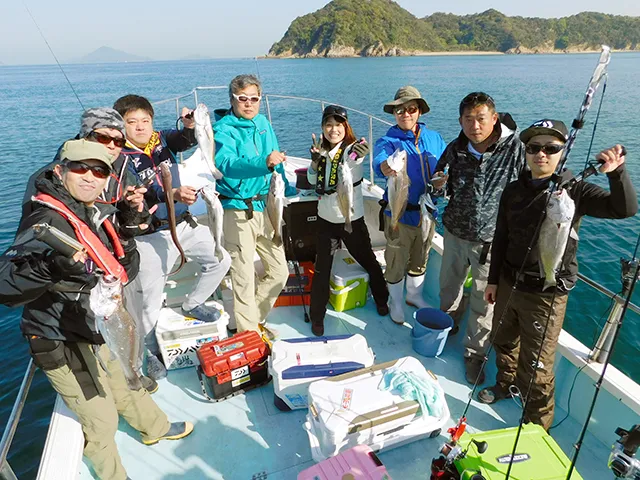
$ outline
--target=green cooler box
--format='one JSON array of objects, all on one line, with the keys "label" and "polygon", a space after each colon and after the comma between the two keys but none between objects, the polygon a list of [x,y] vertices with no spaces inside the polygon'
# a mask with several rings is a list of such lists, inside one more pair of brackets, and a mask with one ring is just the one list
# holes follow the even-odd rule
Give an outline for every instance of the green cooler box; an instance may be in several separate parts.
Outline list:
[{"label": "green cooler box", "polygon": [[[535,424],[525,424],[520,435],[510,476],[511,480],[565,480],[570,462],[568,458],[552,437],[540,426]],[[461,480],[469,480],[475,475],[480,474],[486,480],[504,480],[513,448],[517,427],[472,434],[465,433],[459,443],[463,450],[470,444],[467,456],[454,462]],[[472,438],[477,442],[483,441],[487,442],[488,448],[483,454],[479,454],[477,446],[470,442]],[[575,469],[571,476],[571,480],[583,480]]]},{"label": "green cooler box", "polygon": [[332,273],[330,279],[330,294],[329,301],[335,311],[339,312],[366,305],[369,279],[368,273],[349,255],[347,250],[338,250],[335,254],[332,269]]}]

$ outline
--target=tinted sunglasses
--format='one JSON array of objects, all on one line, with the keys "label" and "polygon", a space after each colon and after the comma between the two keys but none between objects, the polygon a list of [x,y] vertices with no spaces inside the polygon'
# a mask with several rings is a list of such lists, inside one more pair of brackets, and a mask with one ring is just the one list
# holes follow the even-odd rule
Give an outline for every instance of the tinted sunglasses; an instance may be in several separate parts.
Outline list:
[{"label": "tinted sunglasses", "polygon": [[343,107],[337,106],[329,106],[324,109],[323,114],[323,118],[327,118],[331,116],[337,116],[342,117],[347,120],[348,116],[347,111]]},{"label": "tinted sunglasses", "polygon": [[94,131],[92,131],[87,135],[99,143],[105,145],[109,145],[109,143],[113,141],[114,145],[120,148],[124,147],[126,143],[126,139],[123,137],[116,138],[111,136]]},{"label": "tinted sunglasses", "polygon": [[245,103],[249,102],[253,104],[257,103],[261,100],[261,96],[252,96],[242,95],[232,94],[232,95],[237,101],[241,103]]},{"label": "tinted sunglasses", "polygon": [[419,107],[414,105],[407,107],[398,107],[394,109],[394,113],[399,116],[401,116],[405,114],[405,112],[411,115],[412,115],[419,111]]},{"label": "tinted sunglasses", "polygon": [[64,164],[64,168],[71,172],[76,174],[83,175],[90,171],[91,171],[94,177],[99,179],[103,179],[107,178],[111,174],[111,170],[108,166],[104,165],[89,165],[83,162],[79,161],[69,161]]},{"label": "tinted sunglasses", "polygon": [[469,94],[462,100],[461,105],[465,105],[474,103],[478,103],[480,104],[485,103],[489,103],[495,105],[493,98],[489,95],[483,92],[473,92]]},{"label": "tinted sunglasses", "polygon": [[561,151],[565,148],[565,144],[557,144],[553,143],[544,145],[541,145],[532,143],[525,146],[525,150],[527,154],[531,154],[535,155],[542,151],[547,155],[551,155],[556,154]]}]

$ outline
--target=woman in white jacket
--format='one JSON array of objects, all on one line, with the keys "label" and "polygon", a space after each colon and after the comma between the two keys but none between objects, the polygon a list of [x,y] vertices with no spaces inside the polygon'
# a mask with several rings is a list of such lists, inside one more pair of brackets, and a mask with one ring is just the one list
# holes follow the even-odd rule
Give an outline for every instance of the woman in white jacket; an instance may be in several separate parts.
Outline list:
[{"label": "woman in white jacket", "polygon": [[[310,314],[313,334],[321,337],[324,333],[324,320],[330,289],[329,283],[334,253],[339,247],[342,240],[352,257],[369,273],[370,286],[379,315],[388,315],[388,291],[381,268],[372,250],[369,233],[364,218],[364,209],[362,193],[362,162],[370,147],[363,138],[357,143],[352,129],[349,124],[346,110],[340,106],[330,105],[324,109],[322,117],[322,140],[317,142],[314,134],[311,152],[312,161],[307,173],[308,179],[320,196],[318,207],[317,236],[317,252],[314,279],[312,284]],[[337,189],[339,166],[344,162],[351,171],[353,183],[353,211],[351,221],[352,232],[345,231],[345,219],[339,205]]]}]

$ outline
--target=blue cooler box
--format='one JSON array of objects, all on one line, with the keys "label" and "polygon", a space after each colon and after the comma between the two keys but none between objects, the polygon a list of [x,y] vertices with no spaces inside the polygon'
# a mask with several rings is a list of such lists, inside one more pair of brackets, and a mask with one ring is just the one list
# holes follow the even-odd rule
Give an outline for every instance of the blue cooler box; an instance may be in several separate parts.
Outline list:
[{"label": "blue cooler box", "polygon": [[273,378],[274,392],[274,404],[281,410],[286,411],[297,409],[308,408],[308,385],[314,381],[333,376],[372,366],[375,359],[373,352],[361,334],[279,340],[274,342],[269,363],[269,372]]}]

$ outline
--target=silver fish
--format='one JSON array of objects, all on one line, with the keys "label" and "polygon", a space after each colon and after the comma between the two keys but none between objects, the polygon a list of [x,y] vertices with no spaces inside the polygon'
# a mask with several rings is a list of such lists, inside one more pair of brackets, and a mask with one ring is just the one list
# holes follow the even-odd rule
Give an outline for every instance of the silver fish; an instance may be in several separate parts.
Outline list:
[{"label": "silver fish", "polygon": [[208,108],[204,103],[199,103],[193,113],[195,124],[195,134],[197,142],[202,154],[203,158],[215,179],[217,180],[221,179],[223,175],[217,168],[215,164],[215,141]]},{"label": "silver fish", "polygon": [[224,241],[223,236],[223,223],[224,211],[218,195],[216,191],[216,183],[214,182],[207,185],[201,189],[202,196],[207,206],[208,225],[216,244],[215,247],[216,255],[221,259],[223,255],[222,252],[222,246]]},{"label": "silver fish", "polygon": [[421,223],[420,223],[423,242],[427,241],[433,224],[435,221],[432,212],[435,211],[435,206],[429,194],[423,193],[419,198],[419,203],[421,215]]},{"label": "silver fish", "polygon": [[283,215],[283,211],[285,203],[285,183],[280,173],[274,171],[271,177],[269,190],[266,207],[268,217],[273,227],[274,231],[273,241],[276,246],[280,246],[283,244],[282,237]]},{"label": "silver fish", "polygon": [[572,222],[575,212],[575,203],[564,188],[551,194],[552,195],[548,202],[546,216],[542,223],[538,241],[539,256],[545,279],[543,290],[557,285],[556,272],[560,266],[567,242],[570,235],[577,240],[577,235],[575,231],[572,227]]},{"label": "silver fish", "polygon": [[141,340],[134,320],[124,307],[121,282],[115,277],[109,275],[100,277],[96,286],[90,292],[90,306],[95,316],[97,327],[111,353],[120,363],[129,387],[132,391],[143,388],[138,373],[141,367],[141,358],[140,354]]},{"label": "silver fish", "polygon": [[353,178],[351,170],[345,162],[342,162],[338,168],[337,196],[339,209],[345,220],[345,229],[348,233],[352,232],[351,220],[354,213],[354,195]]},{"label": "silver fish", "polygon": [[388,200],[391,213],[391,220],[390,224],[392,234],[398,231],[398,224],[400,219],[405,212],[408,200],[410,181],[407,171],[407,153],[403,150],[397,149],[386,162],[396,172],[395,176],[388,177],[387,183],[388,191]]}]

